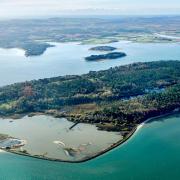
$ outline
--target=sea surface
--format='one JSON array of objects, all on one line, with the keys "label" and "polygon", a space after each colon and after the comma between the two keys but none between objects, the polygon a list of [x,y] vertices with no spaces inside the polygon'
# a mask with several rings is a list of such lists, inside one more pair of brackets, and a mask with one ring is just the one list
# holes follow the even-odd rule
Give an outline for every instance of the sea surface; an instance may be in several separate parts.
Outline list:
[{"label": "sea surface", "polygon": [[146,124],[129,140],[124,144],[113,150],[95,159],[85,163],[75,164],[61,163],[35,159],[6,153],[0,153],[0,179],[5,180],[93,180],[121,180],[119,179],[128,180],[178,180],[180,177],[180,140],[179,142],[180,134],[180,115],[171,115],[171,116],[160,118]]},{"label": "sea surface", "polygon": [[124,52],[128,55],[126,57],[114,60],[109,60],[94,62],[89,62],[85,61],[84,57],[94,54],[99,54],[103,52],[90,51],[89,48],[93,47],[98,45],[82,45],[79,43],[51,43],[56,45],[56,47],[48,48],[43,55],[39,56],[27,57],[24,55],[24,51],[19,49],[0,49],[0,86],[6,85],[18,82],[22,82],[28,80],[59,76],[64,75],[69,75],[82,74],[87,73],[92,70],[94,71],[107,69],[111,67],[128,64],[135,62],[142,62],[164,60],[180,60],[180,43],[168,43],[162,44],[146,43],[134,43],[126,41],[120,41],[122,42],[107,44],[111,46],[117,47],[119,52],[120,51]]}]

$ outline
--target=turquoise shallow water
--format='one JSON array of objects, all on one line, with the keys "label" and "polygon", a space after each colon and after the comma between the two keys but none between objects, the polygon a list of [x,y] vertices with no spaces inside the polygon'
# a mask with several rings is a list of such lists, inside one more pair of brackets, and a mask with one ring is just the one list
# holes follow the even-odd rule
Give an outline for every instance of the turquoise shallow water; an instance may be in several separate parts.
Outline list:
[{"label": "turquoise shallow water", "polygon": [[85,163],[77,164],[71,164],[52,162],[41,160],[4,153],[0,153],[0,179],[5,180],[75,180],[101,180],[99,179],[108,180],[172,180],[176,180],[180,179],[180,129],[180,115],[174,115],[172,116],[165,117],[147,124],[142,128],[127,142],[123,145],[98,158]]}]

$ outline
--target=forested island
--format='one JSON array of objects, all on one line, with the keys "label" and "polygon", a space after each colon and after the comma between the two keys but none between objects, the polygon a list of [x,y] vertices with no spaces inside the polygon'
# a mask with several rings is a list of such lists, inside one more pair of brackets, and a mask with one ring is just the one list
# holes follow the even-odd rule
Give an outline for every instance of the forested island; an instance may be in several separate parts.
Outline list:
[{"label": "forested island", "polygon": [[47,43],[42,43],[44,44],[40,43],[35,43],[37,44],[31,43],[26,43],[28,44],[24,44],[22,47],[24,50],[25,48],[25,55],[26,57],[33,56],[39,56],[43,54],[47,49],[47,48],[54,47],[54,45],[51,45]]},{"label": "forested island", "polygon": [[126,56],[127,55],[123,52],[113,52],[111,53],[104,54],[98,55],[92,55],[85,58],[86,61],[95,61],[112,59],[116,59],[121,58]]},{"label": "forested island", "polygon": [[36,80],[22,83],[18,83],[0,88],[0,116],[6,118],[8,117],[15,118],[26,115],[35,115],[39,113],[47,114],[56,117],[65,117],[69,120],[77,123],[81,122],[86,123],[92,123],[97,125],[99,129],[111,131],[120,131],[125,136],[129,134],[137,125],[149,118],[168,113],[176,109],[180,108],[180,61],[157,61],[159,62],[136,63],[124,66],[117,67],[102,71],[96,72],[92,71],[87,74],[79,76],[67,76]]},{"label": "forested island", "polygon": [[113,51],[117,49],[117,48],[109,46],[98,46],[90,48],[91,51]]}]

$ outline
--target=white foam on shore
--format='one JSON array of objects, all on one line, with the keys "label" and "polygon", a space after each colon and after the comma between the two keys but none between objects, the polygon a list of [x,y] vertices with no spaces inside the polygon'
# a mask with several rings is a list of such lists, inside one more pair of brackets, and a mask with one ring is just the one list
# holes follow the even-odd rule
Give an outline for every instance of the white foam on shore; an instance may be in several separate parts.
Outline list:
[{"label": "white foam on shore", "polygon": [[[156,119],[164,117],[169,115],[173,113],[166,113],[168,114],[161,115],[154,117],[148,119],[142,123],[138,125],[134,134],[135,134],[148,122],[154,120],[152,119]],[[178,109],[177,109],[178,111],[180,110]],[[176,110],[173,111],[176,112]]]},{"label": "white foam on shore", "polygon": [[4,151],[0,149],[0,153],[4,153],[6,151]]},{"label": "white foam on shore", "polygon": [[134,133],[133,132],[133,136],[137,134],[135,133],[138,133],[141,128],[144,128],[142,127],[146,124],[145,123],[144,121],[143,123],[139,124],[136,129]]},{"label": "white foam on shore", "polygon": [[142,123],[139,125],[138,126],[136,130],[136,132],[140,130],[144,125],[146,123]]}]

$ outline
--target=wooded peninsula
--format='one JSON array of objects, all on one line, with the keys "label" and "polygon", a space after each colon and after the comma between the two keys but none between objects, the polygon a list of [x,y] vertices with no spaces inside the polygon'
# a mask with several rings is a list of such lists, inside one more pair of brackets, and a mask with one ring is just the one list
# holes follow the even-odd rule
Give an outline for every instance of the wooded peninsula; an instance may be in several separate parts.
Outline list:
[{"label": "wooded peninsula", "polygon": [[76,123],[89,123],[96,124],[99,129],[111,131],[121,131],[123,136],[127,135],[139,124],[149,118],[165,114],[180,109],[180,61],[158,61],[156,62],[138,63],[112,68],[98,72],[92,71],[87,74],[83,75],[66,76],[36,80],[22,83],[18,83],[0,88],[0,116],[5,118],[9,117],[14,118],[26,115],[35,115],[39,113],[47,114],[56,117],[66,117],[67,119]]}]

